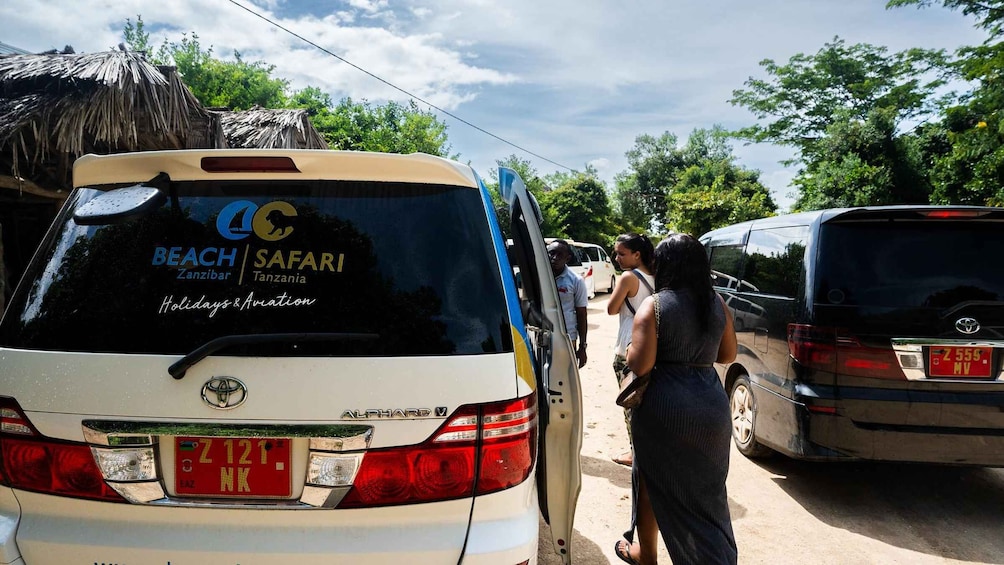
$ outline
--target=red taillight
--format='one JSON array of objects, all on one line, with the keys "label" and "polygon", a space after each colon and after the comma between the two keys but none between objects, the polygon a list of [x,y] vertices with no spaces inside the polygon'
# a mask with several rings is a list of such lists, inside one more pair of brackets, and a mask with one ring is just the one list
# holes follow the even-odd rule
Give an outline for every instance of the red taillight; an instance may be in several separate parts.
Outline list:
[{"label": "red taillight", "polygon": [[282,172],[300,172],[291,157],[267,156],[222,156],[220,157],[202,157],[201,162],[201,168],[207,172],[259,172],[263,173]]},{"label": "red taillight", "polygon": [[989,213],[988,211],[974,210],[933,210],[935,211],[920,212],[925,216],[931,218],[938,218],[942,219],[953,218],[965,218],[980,217]]},{"label": "red taillight", "polygon": [[588,268],[585,276],[588,277],[593,275],[593,269],[591,265],[590,266],[589,268]]},{"label": "red taillight", "polygon": [[[514,401],[462,407],[427,441],[415,446],[368,451],[365,455],[351,489],[339,504],[339,508],[349,508],[396,505],[448,500],[499,491],[525,481],[532,470],[536,451],[536,413],[535,394]],[[476,456],[480,445],[480,463]]]},{"label": "red taillight", "polygon": [[879,348],[862,345],[856,337],[838,329],[801,324],[788,324],[788,342],[790,355],[800,364],[810,368],[859,377],[905,380],[906,376],[901,369],[895,354],[891,348]]},{"label": "red taillight", "polygon": [[0,396],[0,451],[2,455],[3,477],[8,485],[13,488],[71,497],[120,502],[126,501],[106,484],[88,445],[52,439],[41,435],[30,422],[14,399]]},{"label": "red taillight", "polygon": [[477,488],[477,494],[484,494],[501,490],[514,486],[526,480],[532,470],[536,453],[536,409],[535,394],[511,402],[486,405],[483,412],[481,467]]}]

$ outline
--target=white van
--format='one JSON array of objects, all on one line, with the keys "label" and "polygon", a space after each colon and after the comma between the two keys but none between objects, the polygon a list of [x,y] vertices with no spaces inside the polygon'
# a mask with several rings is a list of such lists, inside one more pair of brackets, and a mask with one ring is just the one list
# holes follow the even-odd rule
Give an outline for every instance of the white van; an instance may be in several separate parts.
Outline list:
[{"label": "white van", "polygon": [[268,564],[504,564],[537,562],[538,510],[551,525],[553,548],[570,563],[572,522],[580,486],[581,396],[577,370],[539,227],[539,209],[515,172],[500,169],[500,189],[511,207],[514,256],[523,278],[520,298],[489,193],[473,169],[432,156],[325,151],[218,150],[154,152],[82,157],[74,164],[74,190],[46,237],[0,322],[0,472],[0,562],[30,565],[78,563]]},{"label": "white van", "polygon": [[575,241],[574,244],[580,251],[588,268],[591,279],[587,289],[592,297],[597,292],[611,293],[616,283],[617,271],[611,258],[603,248],[596,244]]}]

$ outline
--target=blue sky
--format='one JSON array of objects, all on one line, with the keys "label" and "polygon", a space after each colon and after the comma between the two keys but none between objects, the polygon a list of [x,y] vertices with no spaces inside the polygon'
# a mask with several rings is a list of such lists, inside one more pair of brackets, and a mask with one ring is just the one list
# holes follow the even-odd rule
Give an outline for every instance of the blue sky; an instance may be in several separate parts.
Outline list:
[{"label": "blue sky", "polygon": [[[699,1],[635,0],[586,2],[571,0],[412,0],[393,2],[385,0],[234,0],[378,76],[494,134],[559,164],[579,170],[591,163],[611,187],[615,175],[627,169],[626,153],[638,135],[672,132],[684,142],[692,130],[720,124],[731,129],[754,123],[752,114],[727,102],[749,76],[765,77],[757,63],[766,57],[782,63],[797,53],[813,53],[837,35],[849,43],[866,42],[896,51],[912,47],[950,49],[980,43],[986,35],[960,14],[939,8],[886,10],[882,0],[703,0]],[[0,41],[36,52],[70,44],[79,52],[101,51],[119,44],[125,19],[142,15],[155,45],[193,31],[217,56],[228,57],[236,48],[246,60],[260,60],[276,66],[276,75],[289,79],[293,88],[316,85],[336,98],[407,101],[407,96],[255,17],[228,0],[6,0],[0,4]],[[487,178],[496,161],[514,153],[530,161],[541,175],[561,169],[444,115],[453,151]],[[792,154],[788,149],[762,144],[735,144],[740,165],[759,170],[782,208],[791,204],[788,185],[795,171],[778,163]]]}]

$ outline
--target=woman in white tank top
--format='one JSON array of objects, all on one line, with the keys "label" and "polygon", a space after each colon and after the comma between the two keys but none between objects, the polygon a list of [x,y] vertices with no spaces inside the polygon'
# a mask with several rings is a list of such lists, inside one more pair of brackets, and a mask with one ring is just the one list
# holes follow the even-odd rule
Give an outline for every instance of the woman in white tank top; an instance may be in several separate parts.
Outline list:
[{"label": "woman in white tank top", "polygon": [[[613,363],[614,372],[619,386],[626,366],[625,351],[631,340],[634,314],[645,298],[652,294],[654,282],[652,259],[654,251],[653,245],[647,236],[633,233],[618,235],[614,248],[614,259],[623,271],[618,279],[609,299],[607,309],[608,315],[619,315],[619,328],[615,345],[615,353]],[[630,450],[623,454],[612,458],[617,463],[628,466],[632,466],[632,453]],[[630,409],[625,409],[625,419],[630,443],[631,438],[630,423]]]}]

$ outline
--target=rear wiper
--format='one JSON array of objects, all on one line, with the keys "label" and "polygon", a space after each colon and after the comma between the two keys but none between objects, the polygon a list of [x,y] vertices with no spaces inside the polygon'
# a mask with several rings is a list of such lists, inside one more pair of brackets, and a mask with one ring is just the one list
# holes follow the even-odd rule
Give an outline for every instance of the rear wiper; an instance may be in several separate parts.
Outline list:
[{"label": "rear wiper", "polygon": [[281,333],[277,334],[256,334],[223,336],[210,341],[191,352],[170,366],[167,370],[174,379],[182,379],[189,368],[215,352],[234,345],[249,345],[265,343],[307,342],[330,341],[345,341],[349,340],[372,341],[380,338],[380,334],[370,333]]}]

